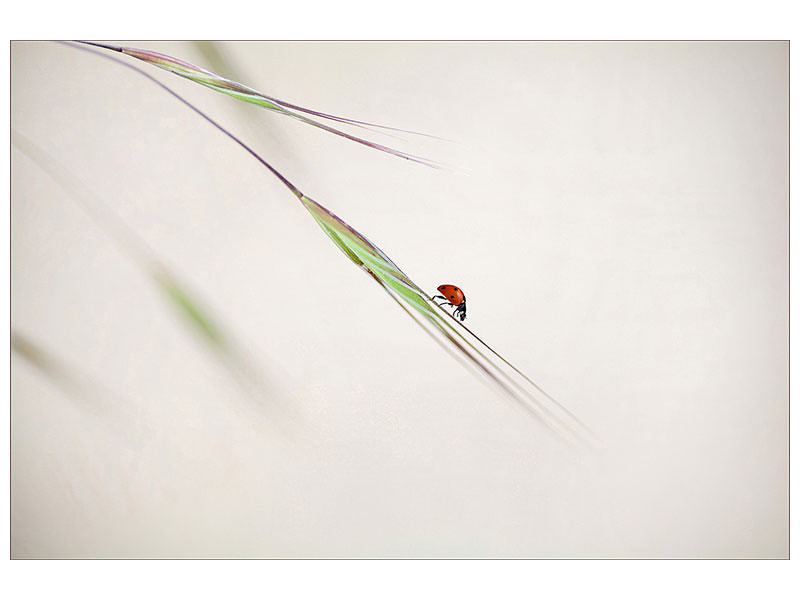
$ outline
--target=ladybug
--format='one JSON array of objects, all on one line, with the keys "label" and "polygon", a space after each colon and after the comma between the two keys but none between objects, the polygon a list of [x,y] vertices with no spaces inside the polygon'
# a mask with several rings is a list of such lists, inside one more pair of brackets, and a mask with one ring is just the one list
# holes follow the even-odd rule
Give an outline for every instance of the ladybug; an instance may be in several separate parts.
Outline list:
[{"label": "ladybug", "polygon": [[440,306],[448,305],[456,307],[453,315],[463,321],[466,319],[466,299],[462,290],[456,286],[449,284],[442,284],[436,289],[444,295],[439,295],[433,296],[434,299],[441,298],[445,300],[445,302],[438,305]]}]

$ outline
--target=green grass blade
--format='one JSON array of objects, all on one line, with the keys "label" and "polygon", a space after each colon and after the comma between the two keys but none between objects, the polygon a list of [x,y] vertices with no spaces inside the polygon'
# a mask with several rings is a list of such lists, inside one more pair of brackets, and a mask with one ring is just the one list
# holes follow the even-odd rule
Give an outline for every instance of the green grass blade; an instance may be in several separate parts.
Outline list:
[{"label": "green grass blade", "polygon": [[411,154],[352,135],[306,116],[308,114],[342,123],[364,127],[400,131],[406,131],[399,129],[337,116],[301,107],[264,94],[254,89],[208,70],[171,56],[147,50],[92,42],[80,42],[87,44],[122,53],[234,98],[260,106],[298,120],[306,124],[371,148],[414,162],[437,168],[441,168],[437,163]]},{"label": "green grass blade", "polygon": [[[317,202],[304,196],[300,199],[323,230],[345,254],[353,262],[367,271],[409,315],[414,316],[405,307],[412,308],[442,337],[463,356],[473,367],[486,376],[506,394],[516,401],[542,424],[555,433],[580,440],[581,437],[572,425],[546,405],[497,363],[478,347],[478,343],[482,344],[509,366],[531,384],[542,394],[541,389],[440,307],[421,289],[381,250],[360,233]],[[592,432],[575,415],[556,403],[587,431]],[[544,396],[555,403],[549,396]]]},{"label": "green grass blade", "polygon": [[[586,441],[572,424],[576,424],[586,431],[591,431],[570,411],[554,400],[529,378],[438,305],[424,290],[410,279],[384,252],[358,231],[319,203],[311,199],[251,148],[176,92],[140,69],[110,56],[100,54],[137,71],[185,104],[249,153],[283,183],[302,204],[337,247],[355,264],[361,268],[398,302],[414,320],[434,336],[439,336],[440,345],[449,345],[455,354],[462,356],[474,370],[484,375],[505,395],[518,403],[541,424],[561,438],[585,443]],[[559,416],[555,410],[560,410],[565,416]],[[495,359],[481,349],[485,348]]]}]

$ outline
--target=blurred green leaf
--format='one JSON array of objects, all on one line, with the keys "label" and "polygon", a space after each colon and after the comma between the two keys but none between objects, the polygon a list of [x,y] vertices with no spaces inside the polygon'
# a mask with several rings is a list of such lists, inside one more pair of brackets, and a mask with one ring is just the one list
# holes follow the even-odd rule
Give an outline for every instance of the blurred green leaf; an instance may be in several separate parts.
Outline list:
[{"label": "blurred green leaf", "polygon": [[[198,298],[179,282],[179,278],[165,266],[164,262],[147,243],[143,240],[110,208],[90,189],[48,154],[25,136],[12,130],[12,145],[25,154],[67,192],[69,198],[75,201],[120,248],[128,258],[146,272],[155,285],[165,294],[171,308],[196,332],[200,334],[200,339],[217,352],[217,357],[226,368],[230,369],[239,382],[247,381],[248,391],[262,392],[264,386],[260,371],[248,361],[237,347],[233,339],[203,305]],[[45,360],[30,351],[26,355],[31,360]],[[20,345],[19,352],[26,352],[26,346]]]},{"label": "blurred green leaf", "polygon": [[200,308],[198,301],[192,298],[188,292],[180,285],[173,276],[162,269],[153,274],[154,281],[166,294],[169,299],[177,309],[211,344],[223,349],[228,345],[220,329],[213,321],[209,314]]}]

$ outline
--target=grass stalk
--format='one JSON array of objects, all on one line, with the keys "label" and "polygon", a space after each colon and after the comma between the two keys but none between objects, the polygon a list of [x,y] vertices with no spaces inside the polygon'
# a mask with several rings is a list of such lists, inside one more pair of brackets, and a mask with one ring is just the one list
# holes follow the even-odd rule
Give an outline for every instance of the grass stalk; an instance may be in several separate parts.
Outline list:
[{"label": "grass stalk", "polygon": [[358,231],[319,203],[307,196],[294,184],[240,139],[166,85],[141,69],[110,55],[82,46],[74,46],[91,53],[98,54],[134,70],[150,80],[187,106],[245,150],[281,181],[311,215],[319,226],[348,259],[362,269],[374,280],[430,335],[442,346],[449,349],[451,355],[459,356],[476,372],[485,376],[506,396],[514,400],[548,430],[564,441],[588,443],[585,433],[595,437],[589,428],[571,411],[555,400],[537,384],[441,307],[419,286],[398,267],[384,252]]}]

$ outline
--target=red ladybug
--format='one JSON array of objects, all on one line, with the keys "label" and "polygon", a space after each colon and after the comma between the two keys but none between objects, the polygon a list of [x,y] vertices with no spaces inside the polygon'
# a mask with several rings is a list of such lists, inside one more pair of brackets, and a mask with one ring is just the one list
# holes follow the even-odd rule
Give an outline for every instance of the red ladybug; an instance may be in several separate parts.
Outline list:
[{"label": "red ladybug", "polygon": [[462,290],[456,286],[449,284],[443,284],[436,289],[444,295],[437,295],[432,298],[442,298],[446,302],[438,304],[441,306],[448,305],[456,307],[453,315],[463,321],[466,317],[466,299]]}]

